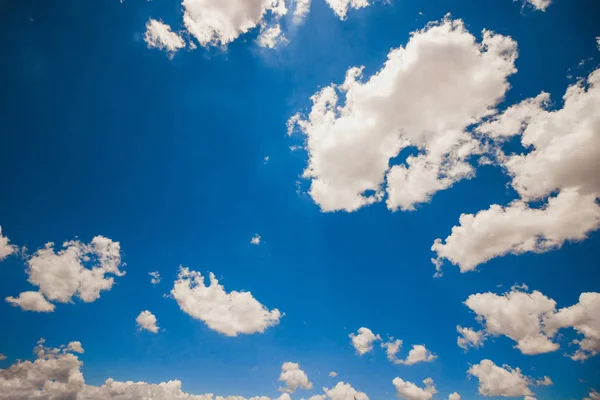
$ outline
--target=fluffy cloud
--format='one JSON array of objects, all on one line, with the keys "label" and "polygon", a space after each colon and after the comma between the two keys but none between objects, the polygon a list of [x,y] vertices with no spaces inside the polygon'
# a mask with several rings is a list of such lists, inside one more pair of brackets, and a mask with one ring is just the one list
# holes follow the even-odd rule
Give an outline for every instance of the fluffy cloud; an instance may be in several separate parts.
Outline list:
[{"label": "fluffy cloud", "polygon": [[265,329],[278,324],[282,314],[276,309],[270,311],[255,299],[250,292],[241,292],[233,291],[228,294],[212,273],[209,274],[210,285],[206,287],[204,278],[200,273],[181,267],[177,279],[171,292],[172,297],[176,300],[181,310],[193,317],[206,323],[209,328],[228,336],[235,336],[242,334],[262,333]]},{"label": "fluffy cloud", "polygon": [[0,361],[6,360],[7,358],[4,354],[0,353]]},{"label": "fluffy cloud", "polygon": [[301,370],[299,364],[291,362],[285,362],[282,366],[282,371],[278,380],[281,381],[285,384],[285,387],[280,387],[279,390],[286,393],[294,393],[298,389],[303,389],[307,390],[312,389],[313,385],[309,380],[305,372]]},{"label": "fluffy cloud", "polygon": [[551,0],[524,0],[533,7],[538,10],[545,11],[550,4],[551,4]]},{"label": "fluffy cloud", "polygon": [[600,400],[600,393],[593,389],[591,389],[589,394],[588,397],[584,398],[584,400]]},{"label": "fluffy cloud", "polygon": [[26,311],[45,312],[53,312],[55,309],[55,305],[47,301],[44,297],[40,292],[27,291],[22,293],[17,297],[6,297],[5,300],[15,306],[19,306],[22,310]]},{"label": "fluffy cloud", "polygon": [[468,373],[479,380],[479,393],[484,396],[495,397],[493,396],[513,397],[528,396],[533,394],[529,387],[531,384],[530,378],[524,377],[519,368],[513,369],[508,366],[500,367],[496,365],[490,360],[482,360],[479,364],[475,364],[469,368]]},{"label": "fluffy cloud", "polygon": [[421,362],[429,362],[434,360],[437,356],[431,353],[425,346],[421,345],[413,345],[413,346],[405,360],[397,360],[396,362],[400,364],[411,365]]},{"label": "fluffy cloud", "polygon": [[558,329],[572,327],[579,333],[583,335],[583,339],[575,340],[574,343],[578,344],[579,348],[570,358],[582,361],[600,352],[600,293],[582,293],[579,298],[579,302],[573,306],[560,309],[557,313],[553,314],[546,318],[545,323],[546,334],[553,335]]},{"label": "fluffy cloud", "polygon": [[151,313],[151,312],[147,310],[141,312],[136,319],[136,322],[139,328],[139,329],[143,329],[149,331],[153,333],[157,333],[159,329],[157,325],[157,321],[156,316]]},{"label": "fluffy cloud", "polygon": [[329,5],[336,15],[342,20],[346,19],[347,12],[351,9],[358,9],[366,7],[370,5],[369,0],[325,0]]},{"label": "fluffy cloud", "polygon": [[183,0],[184,15],[183,19],[185,26],[191,35],[195,37],[202,46],[221,45],[226,45],[236,39],[241,35],[258,26],[265,24],[265,18],[268,14],[276,18],[286,14],[287,9],[283,0],[249,0],[230,2],[215,0]]},{"label": "fluffy cloud", "polygon": [[333,371],[332,371],[329,373],[329,377],[336,377],[337,375],[337,373]]},{"label": "fluffy cloud", "polygon": [[399,339],[394,340],[392,337],[389,342],[385,342],[381,345],[386,351],[386,355],[389,361],[394,362],[394,363],[398,362],[397,355],[397,354],[402,346],[403,342]]},{"label": "fluffy cloud", "polygon": [[10,240],[5,236],[3,236],[2,232],[2,228],[0,225],[0,262],[4,259],[17,251],[17,247],[11,244],[10,245]]},{"label": "fluffy cloud", "polygon": [[280,24],[277,23],[264,29],[260,34],[257,39],[259,46],[273,49],[282,44],[287,43],[287,40],[283,34],[281,28]]},{"label": "fluffy cloud", "polygon": [[358,334],[351,333],[349,336],[351,339],[352,344],[356,351],[359,355],[363,355],[373,350],[373,342],[381,340],[381,338],[379,335],[375,335],[370,329],[363,327],[358,329]]},{"label": "fluffy cloud", "polygon": [[[344,84],[327,86],[312,96],[312,108],[307,118],[297,114],[288,121],[290,129],[298,128],[305,135],[309,161],[303,176],[311,180],[310,195],[323,211],[353,210],[382,200],[386,192],[388,209],[412,210],[417,204],[429,201],[433,194],[473,175],[474,169],[468,161],[470,155],[481,152],[479,142],[473,138],[467,127],[494,113],[495,106],[503,97],[509,86],[506,78],[515,72],[516,43],[507,37],[484,31],[481,44],[466,30],[462,21],[446,19],[413,33],[407,45],[391,51],[383,68],[366,81],[361,80],[362,68],[349,68]],[[417,149],[419,153],[405,158],[405,164],[390,167],[389,162],[405,148]]]},{"label": "fluffy cloud", "polygon": [[262,239],[260,235],[256,234],[255,234],[251,239],[250,243],[254,245],[259,245],[261,243],[261,239]]},{"label": "fluffy cloud", "polygon": [[346,400],[350,399],[361,400],[369,400],[369,397],[364,393],[356,390],[349,384],[343,382],[339,382],[336,386],[330,389],[324,388],[323,389],[325,393],[330,400]]},{"label": "fluffy cloud", "polygon": [[396,377],[392,381],[397,391],[397,397],[401,399],[410,400],[427,400],[431,399],[433,395],[437,393],[434,384],[433,380],[430,378],[423,380],[425,387],[423,388],[418,387],[417,385],[411,382],[405,381],[400,378]]},{"label": "fluffy cloud", "polygon": [[457,326],[457,331],[460,335],[457,340],[457,345],[465,350],[466,350],[470,347],[480,347],[485,339],[485,335],[484,332],[476,331],[471,328],[467,328],[459,326]]},{"label": "fluffy cloud", "polygon": [[82,354],[84,353],[84,350],[81,344],[82,343],[78,341],[74,341],[69,343],[68,344],[66,347],[67,352],[68,351],[77,353]]},{"label": "fluffy cloud", "polygon": [[461,400],[461,396],[457,393],[455,392],[451,394],[450,393],[448,400]]},{"label": "fluffy cloud", "polygon": [[166,51],[171,54],[186,46],[185,41],[177,34],[172,31],[170,26],[160,21],[150,19],[146,24],[146,31],[144,39],[149,48],[155,48]]},{"label": "fluffy cloud", "polygon": [[447,259],[459,267],[462,273],[475,270],[477,266],[494,258],[508,254],[521,254],[527,252],[540,253],[559,248],[567,241],[577,241],[584,240],[590,232],[597,230],[600,226],[600,206],[596,203],[596,195],[583,195],[572,189],[567,189],[549,200],[547,206],[538,209],[530,208],[525,202],[518,200],[505,207],[493,205],[487,210],[481,211],[475,215],[463,213],[459,220],[460,225],[453,227],[451,235],[443,242],[438,238],[431,249],[437,253],[438,260]]},{"label": "fluffy cloud", "polygon": [[296,24],[303,22],[307,14],[309,13],[311,4],[311,0],[296,0],[295,3],[295,7],[293,15],[293,22]]},{"label": "fluffy cloud", "polygon": [[161,278],[159,272],[157,271],[153,271],[155,272],[149,272],[149,274],[151,277],[151,283],[154,285],[156,285],[160,283],[161,282]]}]

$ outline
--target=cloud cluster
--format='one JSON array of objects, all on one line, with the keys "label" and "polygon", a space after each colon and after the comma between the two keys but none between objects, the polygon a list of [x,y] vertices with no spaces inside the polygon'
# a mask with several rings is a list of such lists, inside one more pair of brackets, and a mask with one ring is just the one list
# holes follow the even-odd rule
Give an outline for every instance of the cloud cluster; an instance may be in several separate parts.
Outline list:
[{"label": "cloud cluster", "polygon": [[582,293],[577,304],[556,311],[556,302],[538,291],[529,293],[513,287],[510,292],[500,295],[492,293],[471,294],[465,303],[475,314],[484,327],[484,332],[476,332],[469,328],[459,328],[459,332],[463,336],[458,338],[459,345],[465,349],[470,346],[476,347],[480,345],[485,336],[495,336],[504,335],[517,343],[515,347],[525,354],[532,355],[556,351],[561,346],[553,340],[558,330],[565,328],[573,328],[583,337],[574,341],[579,348],[571,355],[572,359],[582,361],[600,352],[600,293]]},{"label": "cloud cluster", "polygon": [[397,397],[401,399],[410,400],[427,400],[432,399],[433,395],[437,393],[433,380],[430,378],[423,379],[424,389],[411,382],[405,381],[400,378],[396,377],[393,381],[393,385],[395,386],[397,393]]},{"label": "cloud cluster", "polygon": [[544,11],[550,6],[552,0],[525,0],[526,4],[527,3],[537,10]]},{"label": "cloud cluster", "polygon": [[402,340],[394,340],[392,339],[388,342],[382,343],[382,347],[386,349],[386,353],[388,360],[396,364],[412,365],[421,362],[429,362],[434,360],[437,356],[433,354],[423,345],[413,345],[406,358],[407,359],[398,359],[397,355],[402,345]]},{"label": "cloud cluster", "polygon": [[4,260],[7,257],[11,255],[17,251],[17,247],[14,245],[10,244],[10,240],[5,236],[3,236],[2,232],[2,228],[0,225],[0,261]]},{"label": "cloud cluster", "polygon": [[[312,107],[308,116],[296,115],[287,122],[291,132],[298,128],[305,136],[309,159],[303,177],[311,180],[309,194],[323,211],[354,211],[366,205],[381,201],[387,193],[386,204],[390,210],[412,210],[420,203],[428,202],[436,192],[450,187],[457,181],[473,176],[475,170],[469,162],[470,156],[481,153],[482,147],[467,128],[495,112],[494,108],[503,98],[509,87],[507,78],[515,72],[516,43],[507,37],[484,30],[481,42],[468,32],[461,20],[452,20],[448,17],[412,34],[406,46],[393,49],[383,67],[366,81],[362,81],[362,68],[350,68],[342,85],[329,85],[312,96]],[[414,150],[415,154],[402,157],[403,163],[391,166],[390,161],[404,149]]]},{"label": "cloud cluster", "polygon": [[303,389],[307,390],[312,389],[313,385],[309,380],[305,372],[301,370],[299,364],[291,362],[285,362],[282,366],[282,371],[278,380],[281,381],[286,385],[284,387],[280,387],[279,390],[286,393],[294,393],[298,389]]},{"label": "cloud cluster", "polygon": [[44,312],[53,311],[55,306],[48,301],[54,301],[62,303],[72,302],[74,296],[85,302],[93,302],[99,298],[101,292],[110,290],[114,283],[114,276],[120,277],[125,274],[121,269],[121,257],[120,244],[102,236],[97,236],[88,244],[77,241],[68,241],[62,244],[63,249],[56,252],[54,248],[54,243],[48,243],[27,259],[27,267],[28,281],[39,288],[38,292],[29,291],[21,293],[18,297],[7,297],[6,301],[20,307],[24,310]]},{"label": "cloud cluster", "polygon": [[486,359],[470,367],[467,373],[475,377],[479,380],[478,390],[481,395],[489,397],[499,396],[508,397],[530,396],[534,394],[529,387],[533,384],[531,379],[523,375],[519,368],[514,369],[508,366],[501,367],[496,365],[491,361]]},{"label": "cloud cluster", "polygon": [[172,31],[170,26],[160,21],[150,19],[146,25],[146,31],[144,39],[149,48],[155,48],[166,51],[170,54],[172,54],[178,50],[185,47],[186,45],[185,41],[176,33]]},{"label": "cloud cluster", "polygon": [[351,342],[356,351],[358,355],[363,355],[373,350],[373,343],[376,341],[380,341],[381,339],[380,335],[375,335],[370,329],[363,327],[358,329],[357,334],[352,333],[348,336],[351,338]]},{"label": "cloud cluster", "polygon": [[347,14],[350,9],[360,9],[369,6],[370,4],[368,0],[325,0],[337,16],[342,20],[346,19]]},{"label": "cloud cluster", "polygon": [[262,333],[268,328],[278,324],[282,315],[278,309],[269,310],[255,299],[250,292],[242,292],[234,291],[227,293],[222,285],[221,286],[212,272],[209,276],[210,285],[206,287],[204,277],[198,272],[181,267],[177,279],[171,292],[172,297],[176,300],[181,310],[189,315],[206,323],[209,328],[228,336],[235,336],[242,334]]},{"label": "cloud cluster", "polygon": [[160,273],[157,271],[153,271],[155,272],[151,272],[147,273],[151,276],[151,281],[152,285],[156,285],[160,283],[161,281]]}]

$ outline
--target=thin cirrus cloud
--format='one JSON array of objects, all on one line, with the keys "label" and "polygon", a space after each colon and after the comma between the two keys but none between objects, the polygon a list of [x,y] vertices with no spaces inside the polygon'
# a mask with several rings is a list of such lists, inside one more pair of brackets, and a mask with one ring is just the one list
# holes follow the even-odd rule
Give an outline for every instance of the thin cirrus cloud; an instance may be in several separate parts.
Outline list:
[{"label": "thin cirrus cloud", "polygon": [[477,332],[470,328],[459,328],[459,345],[464,348],[480,346],[483,339],[488,336],[505,336],[516,342],[515,347],[524,354],[530,355],[541,354],[556,351],[561,346],[554,339],[558,331],[564,328],[572,328],[581,336],[572,342],[579,347],[575,352],[569,355],[573,360],[583,361],[600,353],[600,293],[582,293],[575,305],[557,310],[555,301],[538,291],[528,292],[520,288],[513,287],[510,292],[500,295],[492,293],[483,293],[471,295],[464,304],[474,312],[483,326],[483,332]]},{"label": "thin cirrus cloud", "polygon": [[[364,81],[361,67],[350,68],[343,83],[327,86],[312,96],[313,105],[307,115],[297,113],[288,122],[288,132],[299,131],[305,138],[309,159],[302,177],[310,181],[309,194],[322,211],[354,211],[364,206],[382,201],[387,194],[386,205],[391,210],[414,210],[417,205],[428,202],[436,192],[449,188],[458,181],[472,177],[475,172],[469,157],[483,153],[483,147],[466,128],[492,114],[509,87],[507,78],[516,72],[517,45],[511,38],[483,30],[481,43],[468,31],[462,21],[446,18],[412,34],[407,44],[389,52],[387,61],[379,71]],[[409,156],[404,160],[406,164],[390,166],[390,161],[406,148],[418,148],[418,154]]]},{"label": "thin cirrus cloud", "polygon": [[29,291],[21,293],[18,297],[7,297],[6,301],[27,311],[49,312],[54,311],[55,305],[49,302],[69,303],[76,297],[87,303],[96,301],[100,296],[101,292],[110,290],[114,283],[114,277],[124,276],[125,272],[121,271],[121,253],[120,244],[102,236],[96,236],[87,244],[77,240],[64,242],[62,248],[56,252],[53,243],[48,243],[28,258],[26,271],[29,283],[38,287],[38,292]]},{"label": "thin cirrus cloud", "polygon": [[240,292],[236,291],[226,292],[213,273],[209,274],[210,285],[206,286],[204,277],[198,272],[192,271],[188,268],[180,267],[178,277],[170,294],[177,302],[181,310],[192,317],[201,320],[211,329],[228,336],[235,336],[242,334],[262,333],[268,328],[278,324],[282,315],[278,309],[269,310],[254,298],[250,292]]}]

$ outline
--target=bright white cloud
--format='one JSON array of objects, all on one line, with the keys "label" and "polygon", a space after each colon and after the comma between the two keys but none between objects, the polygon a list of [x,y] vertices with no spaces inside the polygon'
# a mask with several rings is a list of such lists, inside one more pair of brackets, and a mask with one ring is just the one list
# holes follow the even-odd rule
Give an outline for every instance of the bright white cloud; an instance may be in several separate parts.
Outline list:
[{"label": "bright white cloud", "polygon": [[282,366],[282,371],[278,380],[282,382],[286,385],[284,387],[280,387],[278,390],[287,393],[294,393],[298,389],[303,389],[307,390],[312,389],[313,385],[309,380],[305,372],[301,370],[299,364],[291,362],[285,362]]},{"label": "bright white cloud", "polygon": [[160,283],[161,282],[161,278],[159,272],[157,271],[153,271],[155,272],[149,272],[149,274],[151,277],[151,283],[154,285],[156,285]]},{"label": "bright white cloud", "polygon": [[262,239],[260,235],[256,234],[255,234],[251,239],[250,243],[254,245],[259,245],[261,243],[261,239]]},{"label": "bright white cloud", "polygon": [[206,323],[209,328],[228,336],[235,336],[242,334],[262,333],[268,328],[278,324],[282,315],[277,309],[269,310],[255,299],[250,292],[240,292],[234,291],[227,293],[222,285],[221,286],[212,272],[209,276],[210,285],[206,287],[204,278],[200,273],[181,267],[177,279],[171,292],[172,297],[176,300],[181,310],[189,315]]},{"label": "bright white cloud", "polygon": [[287,13],[287,9],[283,0],[255,0],[233,1],[209,0],[183,0],[184,15],[183,19],[185,26],[191,35],[195,37],[202,46],[223,46],[233,41],[243,34],[260,25],[264,25],[267,15],[276,19]]},{"label": "bright white cloud", "polygon": [[415,384],[411,382],[405,381],[398,377],[395,377],[392,382],[396,389],[398,398],[408,400],[427,400],[431,399],[433,395],[437,393],[434,384],[433,380],[430,378],[423,380],[424,388],[419,387]]},{"label": "bright white cloud", "polygon": [[66,351],[73,352],[81,354],[85,353],[84,352],[84,350],[82,346],[81,342],[77,341],[71,341],[66,347]]},{"label": "bright white cloud", "polygon": [[355,389],[349,384],[343,382],[339,382],[335,387],[329,389],[327,388],[323,388],[324,392],[330,400],[347,400],[351,399],[360,400],[369,400],[369,398],[364,392],[360,392]]},{"label": "bright white cloud", "polygon": [[457,331],[460,335],[457,340],[457,345],[467,351],[469,347],[474,347],[476,348],[481,346],[485,340],[485,336],[484,332],[478,331],[473,330],[472,328],[457,326]]},{"label": "bright white cloud", "polygon": [[10,240],[5,236],[3,236],[2,232],[2,228],[0,225],[0,261],[4,260],[4,259],[17,251],[17,247],[11,244],[10,245]]},{"label": "bright white cloud", "polygon": [[166,51],[171,54],[172,54],[186,46],[185,42],[179,35],[172,31],[170,26],[160,21],[150,19],[146,24],[146,31],[144,39],[149,49],[150,48],[155,48]]},{"label": "bright white cloud", "polygon": [[545,323],[545,329],[548,335],[553,335],[558,329],[571,327],[575,329],[579,334],[583,335],[583,339],[575,340],[574,343],[578,344],[579,348],[571,357],[572,359],[582,361],[600,352],[600,293],[582,293],[579,298],[579,302],[573,306],[560,309],[558,312],[546,318]]},{"label": "bright white cloud", "polygon": [[[413,33],[407,45],[391,51],[383,68],[366,81],[361,80],[362,68],[349,68],[344,84],[327,86],[312,96],[312,108],[307,118],[298,114],[289,120],[288,125],[291,129],[297,128],[305,135],[309,161],[303,177],[311,180],[310,195],[323,211],[352,211],[381,200],[386,192],[388,209],[412,210],[417,204],[427,202],[438,191],[448,188],[458,181],[472,176],[475,172],[468,159],[472,154],[481,152],[479,142],[467,131],[467,127],[494,113],[496,104],[502,99],[509,86],[507,78],[515,72],[516,43],[507,37],[484,31],[481,44],[466,30],[462,21],[446,19]],[[405,164],[390,166],[388,162],[406,148],[416,148],[420,153],[405,158]]]},{"label": "bright white cloud", "polygon": [[18,297],[6,297],[5,300],[15,306],[19,306],[22,310],[26,311],[45,312],[53,312],[55,309],[55,305],[47,301],[41,293],[32,291],[21,292]]},{"label": "bright white cloud", "polygon": [[551,3],[551,0],[524,0],[533,7],[538,10],[545,11]]},{"label": "bright white cloud", "polygon": [[266,28],[261,32],[257,39],[259,46],[268,48],[272,49],[278,47],[279,45],[287,43],[287,40],[282,32],[280,24],[273,24],[275,25]]},{"label": "bright white cloud", "polygon": [[596,201],[596,195],[583,195],[572,189],[566,189],[550,199],[544,208],[531,208],[524,201],[518,200],[505,207],[493,205],[487,210],[481,211],[475,215],[463,213],[459,220],[459,226],[452,227],[452,233],[443,242],[437,238],[432,248],[438,255],[436,262],[438,272],[441,265],[441,259],[447,259],[453,264],[459,266],[462,273],[474,270],[480,265],[494,258],[509,254],[520,254],[528,252],[540,253],[559,248],[567,241],[578,241],[586,239],[589,233],[600,228],[600,208]]},{"label": "bright white cloud", "polygon": [[150,312],[151,311],[146,310],[141,312],[136,319],[136,322],[139,328],[139,329],[143,329],[149,331],[153,333],[157,333],[159,329],[157,325],[157,319],[155,315]]},{"label": "bright white cloud", "polygon": [[373,350],[373,343],[382,339],[379,335],[375,335],[370,329],[363,327],[358,329],[357,334],[351,333],[349,336],[351,339],[352,344],[356,351],[361,356]]},{"label": "bright white cloud", "polygon": [[406,359],[402,360],[397,360],[396,363],[408,365],[411,365],[422,362],[429,362],[434,360],[437,356],[431,353],[425,346],[421,345],[413,345],[411,350],[410,350]]},{"label": "bright white cloud", "polygon": [[309,13],[311,4],[311,0],[296,0],[295,3],[295,7],[293,15],[293,22],[296,24],[303,22],[307,14]]},{"label": "bright white cloud", "polygon": [[461,396],[457,393],[455,392],[451,394],[450,393],[448,400],[461,400]]},{"label": "bright white cloud", "polygon": [[390,340],[391,341],[382,343],[381,345],[386,351],[386,355],[389,361],[391,362],[398,363],[397,354],[402,346],[403,342],[399,339],[394,340],[393,338],[390,338]]},{"label": "bright white cloud", "polygon": [[512,397],[529,396],[533,394],[529,387],[531,383],[530,379],[524,376],[518,367],[514,369],[508,366],[500,367],[496,365],[490,360],[483,360],[478,364],[472,365],[467,372],[479,380],[479,393],[484,396],[494,397],[495,396]]},{"label": "bright white cloud", "polygon": [[369,0],[325,0],[329,5],[336,15],[342,20],[346,19],[347,12],[351,9],[358,9],[366,7],[370,5]]}]

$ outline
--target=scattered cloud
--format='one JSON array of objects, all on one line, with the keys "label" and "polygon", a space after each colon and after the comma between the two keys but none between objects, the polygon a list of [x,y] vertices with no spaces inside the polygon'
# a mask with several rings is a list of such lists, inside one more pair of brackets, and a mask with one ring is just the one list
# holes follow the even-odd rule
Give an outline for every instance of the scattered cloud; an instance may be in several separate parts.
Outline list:
[{"label": "scattered cloud", "polygon": [[332,371],[329,373],[329,377],[337,377],[338,374],[336,372]]},{"label": "scattered cloud", "polygon": [[422,362],[428,362],[432,361],[438,357],[431,353],[425,346],[421,345],[413,345],[413,346],[405,360],[397,360],[396,363],[401,364],[407,365],[411,365]]},{"label": "scattered cloud", "polygon": [[457,331],[460,335],[457,340],[457,345],[462,348],[466,351],[470,347],[474,347],[476,348],[481,346],[486,338],[485,333],[481,331],[476,331],[471,328],[467,328],[459,326],[457,326]]},{"label": "scattered cloud", "polygon": [[595,390],[596,389],[591,389],[588,396],[582,400],[600,400],[600,393]]},{"label": "scattered cloud", "polygon": [[278,380],[284,382],[285,386],[279,388],[279,392],[280,391],[287,393],[294,393],[298,389],[303,389],[307,390],[312,389],[313,385],[309,380],[305,372],[301,370],[299,364],[291,362],[285,362],[282,366],[282,371]]},{"label": "scattered cloud", "polygon": [[204,277],[198,272],[181,267],[177,279],[171,292],[172,297],[176,300],[181,310],[189,315],[206,323],[209,328],[228,336],[235,336],[242,334],[262,333],[268,328],[278,324],[282,315],[277,309],[269,310],[255,299],[250,292],[240,292],[234,291],[227,293],[222,285],[221,286],[213,273],[209,274],[210,285],[206,287]]},{"label": "scattered cloud", "polygon": [[259,245],[261,243],[261,239],[262,239],[260,235],[256,234],[255,234],[251,239],[250,243],[254,245]]},{"label": "scattered cloud", "polygon": [[146,24],[146,31],[144,40],[149,48],[154,48],[165,51],[172,56],[176,52],[180,49],[184,48],[186,45],[185,41],[176,33],[172,31],[170,26],[158,20],[150,19]]},{"label": "scattered cloud", "polygon": [[18,306],[24,311],[47,312],[53,312],[55,309],[55,305],[47,301],[41,293],[32,291],[27,291],[19,294],[19,296],[15,298],[10,296],[5,298],[6,301],[14,306]]},{"label": "scattered cloud", "polygon": [[329,389],[323,388],[324,392],[330,400],[346,400],[350,399],[361,400],[369,400],[369,398],[364,392],[360,392],[353,388],[349,383],[340,382],[334,387]]},{"label": "scattered cloud", "polygon": [[396,389],[398,398],[408,400],[427,400],[431,399],[437,392],[433,381],[430,377],[423,380],[424,388],[420,388],[415,384],[411,382],[405,381],[398,377],[395,377],[392,382]]},{"label": "scattered cloud", "polygon": [[351,338],[351,342],[357,353],[361,356],[373,350],[373,343],[382,339],[379,335],[375,335],[370,329],[363,327],[358,329],[357,334],[352,333],[348,336]]},{"label": "scattered cloud", "polygon": [[537,10],[544,11],[548,8],[551,3],[551,0],[523,0]]},{"label": "scattered cloud", "polygon": [[451,394],[450,393],[448,400],[461,400],[461,396],[457,393],[455,392]]},{"label": "scattered cloud", "polygon": [[150,312],[151,311],[146,310],[141,312],[136,319],[136,322],[140,330],[146,330],[153,333],[157,333],[159,329],[157,325],[157,319],[155,315]]},{"label": "scattered cloud", "polygon": [[0,225],[0,261],[4,260],[7,257],[11,255],[17,251],[17,247],[14,245],[10,244],[10,240],[5,236],[3,236],[2,232],[2,228]]},{"label": "scattered cloud", "polygon": [[[507,78],[515,72],[516,43],[508,37],[484,30],[481,44],[467,30],[461,20],[452,20],[448,17],[412,34],[406,46],[391,50],[387,61],[380,70],[365,81],[361,80],[363,68],[349,68],[344,83],[327,86],[312,96],[312,107],[308,116],[295,115],[288,122],[289,130],[297,129],[305,135],[309,159],[303,177],[311,180],[309,194],[324,212],[344,210],[349,212],[382,200],[387,192],[386,203],[389,209],[413,210],[417,204],[428,202],[437,191],[449,188],[457,181],[473,176],[474,170],[468,160],[471,155],[482,153],[481,145],[466,128],[493,113],[509,87]],[[403,164],[390,166],[390,160],[407,148],[417,149],[419,154],[408,156]]]},{"label": "scattered cloud", "polygon": [[152,285],[156,285],[160,283],[161,282],[161,278],[159,272],[157,271],[153,271],[155,272],[149,272],[149,274],[151,277],[151,281]]},{"label": "scattered cloud", "polygon": [[66,347],[66,351],[82,354],[84,353],[84,350],[82,346],[81,342],[77,341],[71,341]]},{"label": "scattered cloud", "polygon": [[519,368],[514,369],[508,366],[499,367],[491,361],[486,359],[477,364],[471,366],[467,372],[479,380],[479,385],[478,389],[480,394],[484,396],[491,397],[497,396],[510,397],[531,396],[533,394],[529,387],[531,384],[531,380],[523,375]]},{"label": "scattered cloud", "polygon": [[336,15],[342,20],[346,19],[347,12],[351,9],[358,9],[366,7],[370,5],[369,0],[325,0],[329,5]]},{"label": "scattered cloud", "polygon": [[390,340],[381,344],[382,348],[386,349],[386,355],[389,361],[395,363],[396,363],[400,360],[397,359],[397,354],[402,346],[403,342],[402,340],[398,339],[394,340],[393,338],[390,338]]},{"label": "scattered cloud", "polygon": [[538,386],[549,386],[553,385],[553,381],[547,376],[543,376],[545,377],[543,379],[539,379],[535,381],[535,385]]},{"label": "scattered cloud", "polygon": [[266,164],[269,162],[270,158],[269,156],[265,156],[263,160],[263,163]]},{"label": "scattered cloud", "polygon": [[6,360],[7,358],[4,354],[0,353],[0,361]]},{"label": "scattered cloud", "polygon": [[311,4],[311,0],[296,0],[295,3],[295,7],[293,15],[293,20],[294,24],[299,24],[303,22],[307,14],[309,13]]},{"label": "scattered cloud", "polygon": [[280,24],[274,24],[274,25],[267,27],[263,30],[262,30],[257,39],[258,46],[272,49],[277,47],[288,42],[288,41],[282,31]]}]

